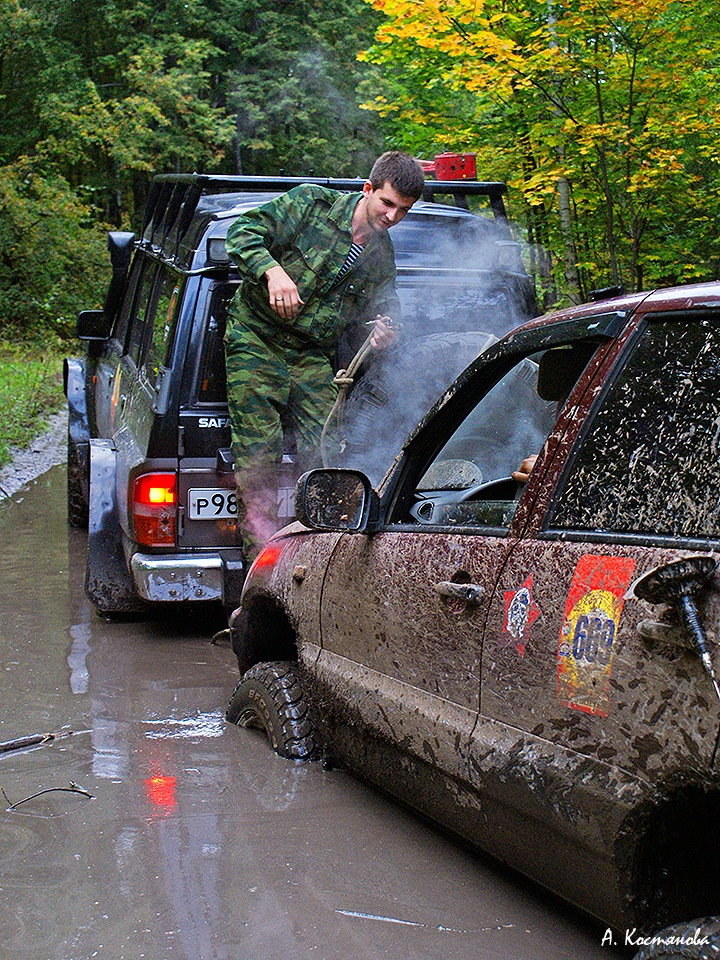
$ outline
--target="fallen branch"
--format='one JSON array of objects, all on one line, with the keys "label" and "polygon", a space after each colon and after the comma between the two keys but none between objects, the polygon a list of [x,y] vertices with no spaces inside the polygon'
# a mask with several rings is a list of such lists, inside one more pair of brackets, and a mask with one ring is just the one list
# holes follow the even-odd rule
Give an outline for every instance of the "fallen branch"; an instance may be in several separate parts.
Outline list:
[{"label": "fallen branch", "polygon": [[0,753],[5,752],[22,749],[32,746],[46,743],[55,739],[55,735],[51,733],[45,733],[23,737],[0,743]]},{"label": "fallen branch", "polygon": [[[33,746],[43,744],[75,735],[75,731],[69,730],[58,733],[47,733],[27,736],[0,743],[0,753],[23,749]],[[90,731],[79,731],[79,733],[87,733]]]},{"label": "fallen branch", "polygon": [[12,810],[23,804],[40,796],[52,792],[66,792],[77,793],[92,799],[94,798],[92,794],[71,781],[69,787],[56,787],[46,788],[35,793],[16,802],[11,802],[4,788],[0,785],[0,790],[3,796],[9,805],[9,810]]}]

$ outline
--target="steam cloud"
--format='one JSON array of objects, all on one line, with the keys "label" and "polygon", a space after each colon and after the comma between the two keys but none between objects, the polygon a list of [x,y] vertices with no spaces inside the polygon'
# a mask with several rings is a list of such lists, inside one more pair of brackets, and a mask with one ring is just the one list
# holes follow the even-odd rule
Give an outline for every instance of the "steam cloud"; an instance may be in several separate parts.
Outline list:
[{"label": "steam cloud", "polygon": [[[520,280],[522,269],[518,245],[509,238],[498,241],[496,221],[461,221],[459,229],[449,236],[447,231],[418,228],[409,217],[391,232],[396,246],[403,329],[397,345],[373,357],[347,399],[340,446],[328,460],[327,465],[341,465],[363,470],[376,485],[383,478],[413,428],[465,367],[498,338],[528,318],[528,307]],[[519,461],[535,450],[518,450]],[[404,253],[405,243],[415,253],[413,258]],[[402,238],[403,230],[412,232],[412,237]],[[436,244],[429,249],[423,249],[429,242]],[[416,266],[419,252],[422,268]]]}]

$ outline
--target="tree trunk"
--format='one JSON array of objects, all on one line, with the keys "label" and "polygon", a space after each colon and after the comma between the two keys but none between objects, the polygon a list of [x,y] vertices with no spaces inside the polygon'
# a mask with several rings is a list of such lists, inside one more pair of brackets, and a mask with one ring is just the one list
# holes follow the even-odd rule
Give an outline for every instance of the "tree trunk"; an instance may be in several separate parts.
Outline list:
[{"label": "tree trunk", "polygon": [[[564,243],[565,275],[570,300],[574,303],[581,303],[583,299],[577,261],[577,255],[575,242],[573,234],[573,225],[569,182],[566,177],[560,177],[557,186],[560,228]],[[564,152],[562,148],[558,148],[558,155],[562,161]]]}]

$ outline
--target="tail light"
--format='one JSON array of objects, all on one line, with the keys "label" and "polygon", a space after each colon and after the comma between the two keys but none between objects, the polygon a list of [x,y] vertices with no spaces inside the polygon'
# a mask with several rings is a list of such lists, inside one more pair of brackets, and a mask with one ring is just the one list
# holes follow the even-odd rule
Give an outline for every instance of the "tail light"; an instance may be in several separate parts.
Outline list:
[{"label": "tail light", "polygon": [[133,491],[133,505],[135,536],[136,541],[143,545],[153,547],[171,546],[175,544],[177,520],[176,476],[172,473],[153,473],[140,476],[135,481]]},{"label": "tail light", "polygon": [[284,544],[272,542],[264,546],[253,562],[251,568],[253,572],[258,572],[262,570],[272,569],[282,553],[284,548]]}]

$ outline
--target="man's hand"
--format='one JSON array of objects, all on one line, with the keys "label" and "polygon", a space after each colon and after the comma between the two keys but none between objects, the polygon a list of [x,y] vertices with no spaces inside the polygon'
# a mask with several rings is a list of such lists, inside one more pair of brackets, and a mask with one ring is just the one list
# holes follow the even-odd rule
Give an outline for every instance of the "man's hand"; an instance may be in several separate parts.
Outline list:
[{"label": "man's hand", "polygon": [[270,308],[282,318],[288,320],[295,318],[304,302],[300,298],[296,284],[281,266],[277,265],[268,269],[265,274],[267,282]]},{"label": "man's hand", "polygon": [[370,343],[373,349],[380,350],[387,348],[395,341],[398,335],[397,329],[391,326],[392,321],[389,317],[385,317],[378,315],[374,321],[370,321],[375,325],[370,339]]},{"label": "man's hand", "polygon": [[517,483],[525,483],[529,478],[531,472],[535,465],[538,455],[531,455],[523,460],[518,470],[512,472],[511,476]]}]

